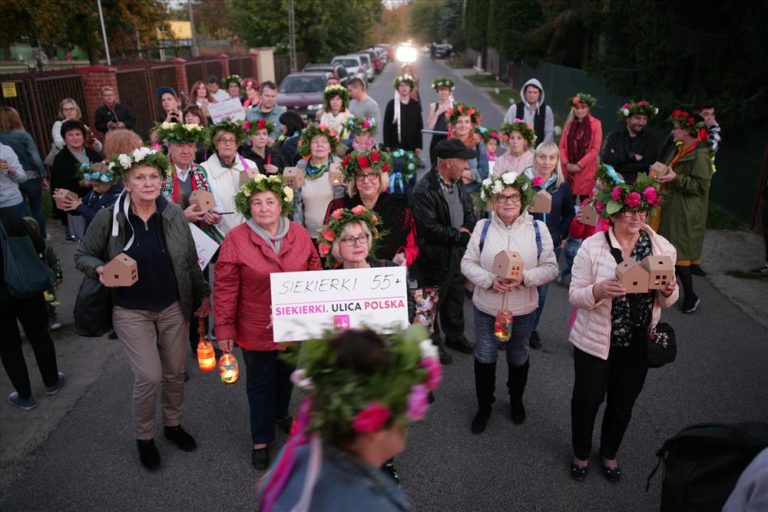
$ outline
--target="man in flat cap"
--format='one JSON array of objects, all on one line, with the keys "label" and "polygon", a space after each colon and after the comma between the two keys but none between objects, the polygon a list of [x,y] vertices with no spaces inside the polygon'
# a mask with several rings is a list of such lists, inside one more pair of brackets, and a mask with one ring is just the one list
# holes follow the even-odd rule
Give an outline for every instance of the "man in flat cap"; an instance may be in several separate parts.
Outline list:
[{"label": "man in flat cap", "polygon": [[[460,262],[476,222],[472,201],[461,180],[462,173],[467,167],[467,160],[477,157],[477,151],[468,148],[459,139],[445,139],[436,146],[437,161],[432,168],[417,184],[414,193],[414,214],[420,251],[416,264],[421,286],[439,287],[439,304],[433,341],[439,348],[441,361],[448,365],[453,358],[444,349],[445,345],[468,354],[473,353],[473,346],[464,336],[463,304],[464,300],[464,279],[460,270]],[[441,342],[438,325],[442,327],[445,337],[444,343]]]}]

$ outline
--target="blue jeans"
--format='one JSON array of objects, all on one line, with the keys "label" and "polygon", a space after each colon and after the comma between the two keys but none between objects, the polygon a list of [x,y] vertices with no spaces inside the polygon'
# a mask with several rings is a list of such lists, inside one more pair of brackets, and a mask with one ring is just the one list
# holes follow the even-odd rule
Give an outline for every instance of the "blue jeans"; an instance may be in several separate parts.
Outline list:
[{"label": "blue jeans", "polygon": [[[510,366],[520,367],[528,361],[529,355],[529,343],[535,312],[514,317],[510,340],[506,342],[505,350],[507,361]],[[478,310],[475,306],[474,311],[475,335],[475,358],[478,362],[488,364],[497,362],[499,342],[494,338],[494,327],[495,317]]]},{"label": "blue jeans", "polygon": [[[545,304],[550,284],[548,283],[537,287],[538,293],[538,308],[535,313],[535,319],[534,319],[532,331],[536,331],[538,327],[543,309]],[[554,249],[556,260],[559,260],[561,250],[559,246]]]},{"label": "blue jeans", "polygon": [[583,239],[576,239],[568,238],[566,242],[565,251],[565,256],[566,268],[560,271],[560,276],[563,278],[571,273],[573,264],[577,253],[582,244]]},{"label": "blue jeans", "polygon": [[275,439],[275,421],[287,417],[292,390],[290,375],[295,368],[278,357],[282,351],[251,351],[243,349],[243,353],[246,366],[246,387],[250,411],[250,424],[253,444],[269,444]]},{"label": "blue jeans", "polygon": [[29,202],[29,208],[31,212],[31,216],[37,221],[40,234],[44,240],[47,234],[46,231],[46,219],[43,211],[42,192],[42,180],[39,178],[32,178],[18,185],[23,196],[27,198]]}]

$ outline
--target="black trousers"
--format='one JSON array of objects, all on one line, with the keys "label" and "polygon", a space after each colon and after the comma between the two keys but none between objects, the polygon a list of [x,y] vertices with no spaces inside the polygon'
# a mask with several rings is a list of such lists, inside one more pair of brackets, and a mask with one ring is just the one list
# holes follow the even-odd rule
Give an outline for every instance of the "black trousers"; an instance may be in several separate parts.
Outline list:
[{"label": "black trousers", "polygon": [[622,441],[631,417],[633,406],[643,388],[648,368],[644,356],[636,346],[621,348],[611,347],[608,359],[604,360],[574,348],[574,360],[575,380],[571,404],[573,453],[578,459],[587,460],[590,454],[595,417],[607,395],[607,401],[602,424],[600,451],[601,456],[607,459],[614,459]]},{"label": "black trousers", "polygon": [[250,423],[253,444],[269,444],[275,439],[275,421],[287,416],[293,387],[290,378],[291,374],[295,368],[280,358],[281,351],[251,351],[243,349],[243,354],[246,365],[246,387],[250,411]]},{"label": "black trousers", "polygon": [[461,340],[464,335],[464,320],[463,305],[465,296],[464,287],[465,278],[458,269],[445,283],[440,290],[438,316],[435,323],[436,329],[439,323],[444,333],[446,339],[455,340]]},{"label": "black trousers", "polygon": [[54,345],[48,330],[48,318],[45,301],[42,294],[32,298],[4,300],[0,301],[0,358],[14,388],[22,399],[29,399],[31,395],[31,387],[27,367],[23,353],[21,337],[17,324],[17,319],[21,324],[34,353],[44,385],[49,387],[55,385],[58,381],[58,370]]}]

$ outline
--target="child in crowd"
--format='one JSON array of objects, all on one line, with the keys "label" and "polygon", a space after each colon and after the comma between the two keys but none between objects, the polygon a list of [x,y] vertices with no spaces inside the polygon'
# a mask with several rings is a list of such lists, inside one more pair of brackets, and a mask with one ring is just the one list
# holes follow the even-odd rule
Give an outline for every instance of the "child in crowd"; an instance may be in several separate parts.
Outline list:
[{"label": "child in crowd", "polygon": [[497,155],[497,151],[499,147],[500,137],[497,131],[493,130],[489,134],[486,141],[486,149],[488,161],[491,162],[491,161],[495,162]]},{"label": "child in crowd", "polygon": [[557,283],[564,284],[566,279],[570,274],[577,253],[582,244],[583,240],[598,232],[608,231],[609,225],[608,220],[598,215],[597,220],[597,224],[593,226],[583,223],[583,209],[593,200],[590,198],[585,198],[577,208],[576,214],[570,224],[564,252],[565,256],[566,266],[561,270],[557,279]]},{"label": "child in crowd", "polygon": [[[48,325],[51,330],[59,329],[61,325],[57,315],[56,308],[59,304],[55,294],[55,289],[44,290],[44,294],[48,316]],[[44,261],[55,274],[56,279],[55,286],[58,289],[63,279],[63,275],[60,260],[51,246],[46,244],[45,252],[42,258]],[[24,219],[33,229],[39,233],[39,226],[36,220],[31,217],[24,217]]]}]

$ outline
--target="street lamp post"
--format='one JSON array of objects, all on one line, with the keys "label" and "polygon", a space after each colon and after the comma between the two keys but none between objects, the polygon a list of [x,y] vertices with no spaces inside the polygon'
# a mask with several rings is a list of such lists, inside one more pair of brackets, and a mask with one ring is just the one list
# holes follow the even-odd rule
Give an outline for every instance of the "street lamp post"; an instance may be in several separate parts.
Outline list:
[{"label": "street lamp post", "polygon": [[104,43],[107,65],[111,66],[111,60],[109,47],[107,37],[104,20],[103,12],[101,2],[101,0],[97,0],[101,29]]}]

